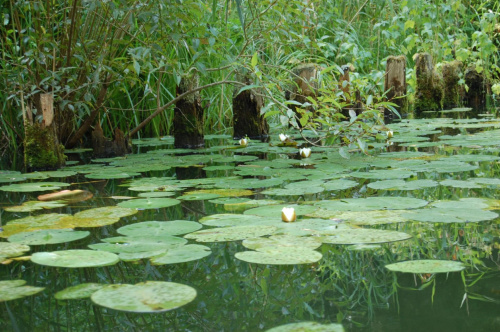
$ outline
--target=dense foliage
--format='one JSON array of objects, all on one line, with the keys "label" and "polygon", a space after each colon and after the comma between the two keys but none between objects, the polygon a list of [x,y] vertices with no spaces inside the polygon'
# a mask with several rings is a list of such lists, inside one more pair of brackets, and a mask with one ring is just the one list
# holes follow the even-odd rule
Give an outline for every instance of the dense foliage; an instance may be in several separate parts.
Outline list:
[{"label": "dense foliage", "polygon": [[[346,133],[345,125],[329,127],[341,118],[339,111],[353,99],[336,87],[341,65],[352,64],[357,70],[351,77],[352,91],[359,89],[365,108],[376,111],[383,103],[384,60],[391,55],[405,55],[407,59],[407,78],[410,96],[414,89],[415,81],[412,56],[418,52],[429,52],[437,63],[455,59],[474,65],[491,79],[498,79],[499,37],[498,14],[500,7],[497,1],[438,1],[416,0],[405,1],[379,0],[375,1],[275,0],[252,1],[232,0],[172,0],[160,2],[75,0],[68,2],[21,1],[9,0],[1,10],[0,41],[3,52],[0,65],[2,69],[1,84],[0,150],[4,156],[8,150],[15,151],[23,138],[23,118],[37,117],[37,95],[51,91],[55,97],[59,139],[68,149],[85,142],[90,128],[97,120],[109,136],[115,127],[145,137],[171,134],[175,87],[185,75],[196,71],[201,77],[201,85],[209,85],[201,92],[204,100],[207,133],[224,131],[232,125],[231,97],[234,89],[240,88],[227,83],[233,81],[235,72],[246,70],[252,73],[255,83],[266,97],[266,105],[263,110],[268,118],[277,122],[317,126],[320,122],[328,128],[325,135],[337,135],[343,132],[348,145],[369,130],[361,126],[352,134]],[[311,102],[315,112],[302,104],[301,119],[296,119],[283,95],[291,83],[290,69],[301,63],[314,63],[321,65],[322,99]],[[155,111],[160,114],[139,131],[133,130]],[[377,117],[374,111],[362,117]],[[320,120],[312,123],[313,114]]]}]

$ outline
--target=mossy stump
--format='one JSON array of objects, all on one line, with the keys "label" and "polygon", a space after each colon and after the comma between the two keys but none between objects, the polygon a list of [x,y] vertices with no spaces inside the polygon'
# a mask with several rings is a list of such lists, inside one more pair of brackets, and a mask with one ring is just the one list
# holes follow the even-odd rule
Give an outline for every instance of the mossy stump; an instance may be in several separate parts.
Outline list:
[{"label": "mossy stump", "polygon": [[[397,105],[395,108],[402,117],[408,113],[408,103],[406,95],[407,91],[406,86],[406,56],[391,56],[387,58],[384,86],[384,91],[387,91],[386,96],[387,100]],[[390,120],[394,119],[395,115],[391,110],[384,109],[384,120]]]},{"label": "mossy stump", "polygon": [[[203,109],[201,105],[201,97],[199,92],[197,91],[186,96],[177,102],[174,111],[173,127],[174,145],[175,148],[197,148],[204,147],[204,134],[203,136],[204,118]],[[199,85],[199,78],[195,73],[193,75],[182,79],[176,90],[177,97],[184,93],[196,89]]]},{"label": "mossy stump", "polygon": [[92,133],[93,158],[108,158],[112,157],[123,156],[132,152],[131,146],[128,139],[119,128],[115,128],[113,140],[106,138],[104,135],[102,128],[98,122]]},{"label": "mossy stump", "polygon": [[36,94],[37,113],[41,113],[42,121],[39,123],[33,121],[33,117],[27,116],[31,112],[24,113],[25,121],[24,156],[25,166],[27,171],[51,170],[57,169],[65,164],[64,147],[59,142],[56,132],[54,118],[53,101],[53,97],[52,93]]},{"label": "mossy stump", "polygon": [[444,89],[443,98],[443,108],[448,109],[455,108],[461,106],[461,88],[459,84],[461,72],[462,62],[455,60],[456,61],[448,62],[444,63],[442,67],[443,85]]},{"label": "mossy stump", "polygon": [[52,126],[43,128],[42,124],[34,123],[36,124],[25,124],[24,154],[25,160],[25,164],[27,171],[54,170],[59,168],[64,165],[65,161],[64,150],[64,146],[58,143],[58,141]]},{"label": "mossy stump", "polygon": [[[269,132],[269,126],[264,116],[260,114],[260,112],[264,102],[262,96],[258,94],[258,91],[254,89],[249,89],[239,93],[240,87],[234,90],[233,99],[233,135],[234,139],[240,139],[247,136],[253,139],[261,139],[267,137]],[[237,80],[247,85],[251,85],[253,80],[247,75],[237,77]]]},{"label": "mossy stump", "polygon": [[434,69],[433,61],[431,55],[427,53],[418,53],[414,55],[415,63],[416,81],[417,79],[414,109],[417,115],[424,111],[438,111],[442,109],[443,89],[442,79],[438,73]]},{"label": "mossy stump", "polygon": [[465,98],[464,103],[466,107],[470,107],[474,110],[483,110],[486,106],[486,81],[485,77],[483,73],[479,73],[474,66],[468,67],[465,72],[465,84],[467,85],[468,89],[465,94]]},{"label": "mossy stump", "polygon": [[[318,94],[319,84],[317,79],[320,68],[317,64],[304,64],[294,68],[292,72],[293,76],[293,86],[287,91],[285,96],[287,100],[292,100],[298,103],[303,104],[307,102],[309,97],[315,98]],[[291,103],[290,108],[297,116],[297,124],[300,129],[308,122],[308,118],[313,116],[313,114],[308,114],[315,112],[311,107],[304,109],[297,105]],[[292,124],[295,122],[291,119]]]}]

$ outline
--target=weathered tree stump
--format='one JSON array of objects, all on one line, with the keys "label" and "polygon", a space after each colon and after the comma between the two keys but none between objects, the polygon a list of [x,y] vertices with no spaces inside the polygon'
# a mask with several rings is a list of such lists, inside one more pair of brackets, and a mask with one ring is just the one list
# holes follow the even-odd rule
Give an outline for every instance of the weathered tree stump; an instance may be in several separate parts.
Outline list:
[{"label": "weathered tree stump", "polygon": [[418,53],[414,55],[415,63],[415,67],[417,83],[416,87],[415,102],[414,108],[416,115],[424,111],[437,111],[442,109],[442,103],[443,93],[442,80],[438,73],[434,69],[431,55],[427,53]]},{"label": "weathered tree stump", "polygon": [[114,132],[114,137],[112,141],[104,136],[102,128],[98,122],[92,133],[93,158],[107,158],[121,156],[132,152],[130,144],[128,139],[120,129],[116,128]]},{"label": "weathered tree stump", "polygon": [[[204,147],[204,134],[203,136],[204,118],[203,109],[201,105],[201,97],[198,91],[188,95],[177,102],[174,111],[173,128],[174,144],[175,148],[197,148]],[[199,85],[199,79],[198,75],[194,74],[191,76],[182,78],[180,83],[176,90],[177,96],[189,91],[196,89]]]},{"label": "weathered tree stump", "polygon": [[25,124],[24,153],[25,166],[27,171],[44,170],[51,170],[60,168],[65,163],[64,148],[59,142],[57,137],[54,120],[53,97],[52,93],[39,94],[37,103],[42,114],[42,123],[32,123],[32,117],[27,117]]},{"label": "weathered tree stump", "polygon": [[460,61],[456,60],[455,61],[449,62],[444,63],[442,67],[443,85],[444,89],[443,100],[443,109],[449,109],[459,107],[461,104],[461,88],[459,84],[462,64]]},{"label": "weathered tree stump", "polygon": [[[247,136],[252,139],[260,139],[268,136],[269,126],[264,116],[260,114],[261,109],[264,103],[263,98],[255,89],[249,89],[238,93],[240,89],[239,87],[235,89],[233,96],[233,135],[234,139],[240,139]],[[252,85],[252,80],[248,74],[239,77],[236,79],[247,85]]]},{"label": "weathered tree stump", "polygon": [[465,106],[473,108],[475,110],[483,110],[486,106],[486,81],[485,77],[483,73],[478,73],[475,67],[471,66],[465,70],[465,83],[468,87],[468,91],[466,91],[465,96]]},{"label": "weathered tree stump", "polygon": [[[401,116],[405,115],[408,110],[408,103],[406,95],[406,56],[390,56],[387,60],[384,87],[384,91],[388,91],[386,95],[387,100],[397,105],[395,108]],[[384,120],[393,120],[395,115],[391,110],[385,109],[384,112]]]},{"label": "weathered tree stump", "polygon": [[[315,64],[305,64],[292,69],[294,86],[288,91],[286,93],[286,99],[295,101],[301,104],[308,102],[308,97],[315,98],[318,94],[319,85],[317,79],[320,68]],[[296,115],[299,121],[296,122],[300,129],[307,123],[310,117],[313,117],[314,110],[311,108],[303,109],[297,105],[291,104],[290,108]]]}]

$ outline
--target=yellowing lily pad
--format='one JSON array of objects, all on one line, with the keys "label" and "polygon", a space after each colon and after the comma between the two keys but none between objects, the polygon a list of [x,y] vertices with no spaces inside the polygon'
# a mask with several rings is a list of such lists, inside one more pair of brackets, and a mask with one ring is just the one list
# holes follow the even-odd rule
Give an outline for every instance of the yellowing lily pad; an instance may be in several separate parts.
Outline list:
[{"label": "yellowing lily pad", "polygon": [[155,313],[162,312],[178,308],[190,302],[195,298],[197,294],[195,289],[189,286],[177,283],[158,281],[146,281],[148,282],[139,283],[135,285],[121,284],[110,285],[99,290],[91,295],[92,301],[101,306],[116,310],[129,312],[144,313]]},{"label": "yellowing lily pad", "polygon": [[79,240],[88,236],[91,233],[87,231],[74,231],[71,229],[51,229],[47,230],[40,230],[29,232],[18,233],[9,237],[8,241],[12,243],[20,243],[28,245],[40,245],[51,244],[64,243]]},{"label": "yellowing lily pad", "polygon": [[411,261],[398,262],[384,266],[391,271],[397,272],[414,273],[426,274],[455,272],[461,271],[465,269],[463,262],[444,260],[415,260]]},{"label": "yellowing lily pad", "polygon": [[55,208],[62,207],[67,205],[67,202],[63,201],[53,201],[49,202],[33,201],[27,201],[29,202],[25,202],[21,205],[8,207],[3,208],[7,211],[12,212],[30,212],[45,209],[50,209]]}]

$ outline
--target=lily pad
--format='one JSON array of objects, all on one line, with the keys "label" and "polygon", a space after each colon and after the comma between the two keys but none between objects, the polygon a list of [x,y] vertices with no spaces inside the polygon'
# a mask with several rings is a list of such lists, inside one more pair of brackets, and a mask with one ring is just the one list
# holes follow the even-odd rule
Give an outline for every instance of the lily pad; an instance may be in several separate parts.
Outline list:
[{"label": "lily pad", "polygon": [[322,237],[323,243],[338,244],[344,245],[351,244],[367,244],[386,243],[407,240],[413,236],[402,232],[385,230],[369,229],[360,228],[358,229],[343,229],[330,232],[331,235]]},{"label": "lily pad", "polygon": [[101,251],[89,250],[62,250],[64,251],[44,252],[39,252],[35,253],[31,256],[31,260],[35,263],[42,265],[57,267],[75,268],[88,267],[96,267],[113,265],[120,261],[119,260],[118,256],[113,253]]},{"label": "lily pad", "polygon": [[180,204],[180,200],[169,198],[149,198],[145,199],[138,199],[130,200],[118,203],[117,205],[121,207],[127,208],[138,209],[156,209],[168,207],[173,206]]},{"label": "lily pad", "polygon": [[385,267],[391,271],[397,272],[412,273],[417,273],[424,274],[428,273],[432,274],[437,273],[442,273],[457,272],[465,269],[464,263],[456,261],[440,260],[414,260],[412,261],[404,261],[386,265]]},{"label": "lily pad", "polygon": [[16,257],[22,255],[26,252],[30,250],[30,248],[28,245],[15,243],[0,242],[0,262],[2,261],[6,258],[12,257]]},{"label": "lily pad", "polygon": [[246,248],[258,251],[262,249],[275,248],[290,248],[301,247],[311,249],[316,249],[322,245],[321,239],[314,237],[305,237],[289,235],[276,235],[268,238],[263,237],[259,237],[255,238],[245,239],[242,243]]},{"label": "lily pad", "polygon": [[158,236],[121,236],[101,239],[106,243],[98,243],[87,246],[92,249],[115,253],[131,253],[150,252],[169,249],[184,245],[187,241],[186,239],[172,236],[170,235],[162,235]]},{"label": "lily pad", "polygon": [[62,207],[67,205],[67,202],[63,201],[52,201],[48,202],[34,201],[27,201],[29,202],[25,202],[21,205],[8,207],[3,208],[7,211],[12,212],[30,212],[45,209],[50,209],[55,208]]},{"label": "lily pad", "polygon": [[[217,197],[234,197],[249,196],[254,194],[253,191],[249,190],[235,189],[207,189],[203,190],[198,190],[186,192],[186,195],[195,195],[208,194],[217,195]],[[211,197],[214,198],[216,197]]]},{"label": "lily pad", "polygon": [[287,207],[294,208],[297,216],[304,215],[312,213],[318,209],[314,206],[310,205],[286,204],[277,204],[279,205],[260,206],[262,207],[253,208],[245,211],[244,214],[247,215],[256,215],[265,217],[276,218],[280,219],[282,208]]},{"label": "lily pad", "polygon": [[180,220],[174,220],[172,221],[149,221],[127,225],[122,227],[117,230],[117,232],[123,235],[134,236],[151,236],[174,235],[178,235],[190,233],[200,229],[202,226],[200,223],[192,221]]},{"label": "lily pad", "polygon": [[199,242],[222,242],[242,240],[249,238],[262,236],[271,234],[276,231],[277,228],[273,226],[261,226],[257,227],[253,226],[235,226],[231,227],[225,227],[201,230],[183,236],[188,239],[193,239]]},{"label": "lily pad", "polygon": [[175,198],[179,200],[190,201],[207,200],[214,199],[220,197],[221,197],[221,195],[212,193],[199,193],[195,194],[191,193],[192,194],[187,193],[187,194],[180,196],[179,196]]},{"label": "lily pad", "polygon": [[251,251],[239,252],[235,254],[235,258],[251,263],[271,265],[286,265],[309,264],[317,262],[322,258],[322,254],[314,250],[300,247],[296,247],[294,248],[263,248],[259,251]]},{"label": "lily pad", "polygon": [[60,182],[33,182],[35,183],[30,183],[14,184],[0,187],[0,191],[17,192],[33,192],[42,191],[57,190],[70,185],[71,184]]},{"label": "lily pad", "polygon": [[194,244],[190,244],[188,245],[182,246],[175,248],[169,249],[163,254],[151,258],[151,264],[156,265],[173,264],[186,262],[191,261],[198,260],[207,256],[211,254],[211,249],[206,246]]},{"label": "lily pad", "polygon": [[330,324],[322,324],[315,322],[300,322],[298,323],[294,323],[278,326],[270,329],[265,332],[344,332],[343,325],[334,323]]},{"label": "lily pad", "polygon": [[110,285],[99,290],[91,295],[92,301],[101,306],[116,310],[129,312],[144,313],[155,313],[162,312],[178,308],[194,300],[197,294],[195,289],[189,286],[177,283],[158,281],[146,281],[148,282],[139,283],[135,285],[121,284]]},{"label": "lily pad", "polygon": [[[428,202],[424,200],[411,197],[390,197],[385,196],[381,197],[353,198],[338,200],[330,200],[320,201],[314,204],[315,206],[332,211],[360,211],[379,210],[386,209],[390,210],[409,209],[416,209],[424,206],[428,204]],[[323,211],[318,211],[317,213],[312,215],[320,217],[332,217],[332,215],[325,215]]]},{"label": "lily pad", "polygon": [[437,181],[425,179],[420,180],[407,181],[401,180],[386,180],[373,182],[368,184],[368,187],[373,189],[380,190],[408,190],[408,191],[434,187],[436,187],[439,185]]},{"label": "lily pad", "polygon": [[410,220],[402,216],[407,210],[373,210],[369,211],[350,211],[340,212],[334,216],[335,218],[352,225],[375,225],[396,223],[405,222]]},{"label": "lily pad", "polygon": [[267,218],[262,217],[253,215],[233,214],[214,214],[202,218],[198,221],[202,224],[210,226],[222,227],[233,226],[266,225],[274,224],[275,222],[271,221]]},{"label": "lily pad", "polygon": [[78,299],[89,298],[92,294],[98,290],[102,289],[104,287],[108,286],[107,284],[89,283],[84,283],[78,285],[69,287],[54,294],[54,297],[58,300],[67,300]]},{"label": "lily pad", "polygon": [[25,286],[26,281],[22,280],[4,280],[0,282],[0,302],[3,302],[18,299],[36,294],[44,290],[46,288],[41,287]]},{"label": "lily pad", "polygon": [[50,229],[48,230],[40,230],[29,232],[25,232],[16,234],[9,237],[8,241],[12,243],[20,243],[28,245],[40,245],[51,244],[64,243],[79,240],[88,236],[91,233],[87,231],[74,231],[71,229]]}]

